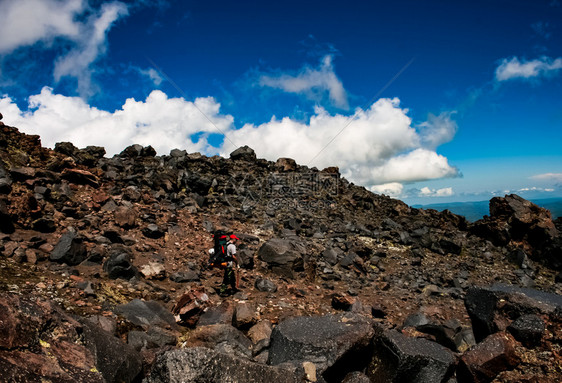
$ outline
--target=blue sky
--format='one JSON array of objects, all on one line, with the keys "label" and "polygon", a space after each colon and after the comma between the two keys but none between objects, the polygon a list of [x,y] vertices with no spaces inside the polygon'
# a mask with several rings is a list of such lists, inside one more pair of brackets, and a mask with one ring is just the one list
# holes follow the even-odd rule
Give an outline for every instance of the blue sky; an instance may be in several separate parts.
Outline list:
[{"label": "blue sky", "polygon": [[320,168],[336,164],[351,181],[414,204],[488,199],[493,196],[516,192],[526,198],[562,197],[562,3],[558,0],[532,1],[392,1],[301,2],[207,1],[0,0],[0,108],[4,122],[28,133],[40,134],[46,147],[61,141],[73,141],[77,146],[102,145],[111,155],[134,143],[154,146],[161,155],[173,148],[227,155],[237,146],[250,145],[263,158],[293,157],[300,163]]}]

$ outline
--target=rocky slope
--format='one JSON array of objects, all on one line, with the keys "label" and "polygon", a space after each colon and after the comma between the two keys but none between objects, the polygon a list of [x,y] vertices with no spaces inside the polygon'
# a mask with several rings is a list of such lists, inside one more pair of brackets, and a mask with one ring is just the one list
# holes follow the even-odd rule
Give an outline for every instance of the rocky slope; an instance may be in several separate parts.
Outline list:
[{"label": "rocky slope", "polygon": [[[0,125],[0,339],[0,363],[3,381],[102,382],[258,381],[395,382],[548,382],[561,380],[562,267],[561,220],[553,222],[548,212],[514,195],[490,200],[490,216],[472,224],[452,213],[411,208],[399,201],[372,193],[341,178],[337,168],[318,169],[301,166],[289,158],[272,162],[257,158],[249,147],[238,148],[228,159],[175,150],[159,157],[151,147],[131,146],[109,159],[101,147],[76,148],[70,143],[58,143],[53,151],[42,147],[39,137],[22,134],[15,128]],[[211,233],[219,227],[240,236],[241,290],[231,297],[220,298],[214,289],[222,281],[222,271],[207,268],[207,251],[212,245]]]}]

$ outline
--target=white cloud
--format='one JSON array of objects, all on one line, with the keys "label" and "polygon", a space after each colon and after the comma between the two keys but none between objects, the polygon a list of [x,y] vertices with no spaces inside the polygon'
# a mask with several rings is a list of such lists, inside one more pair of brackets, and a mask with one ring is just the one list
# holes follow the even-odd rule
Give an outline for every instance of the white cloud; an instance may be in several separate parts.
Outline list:
[{"label": "white cloud", "polygon": [[530,177],[530,179],[541,181],[554,182],[558,183],[562,183],[562,173],[544,173],[546,174],[541,174]]},{"label": "white cloud", "polygon": [[31,45],[39,41],[50,43],[57,37],[64,37],[72,39],[78,38],[80,31],[80,23],[75,21],[75,17],[85,11],[88,3],[84,0],[69,0],[65,1],[53,0],[5,0],[0,3],[0,14],[2,18],[0,25],[0,53],[8,53],[21,46]]},{"label": "white cloud", "polygon": [[[199,110],[203,112],[221,131],[227,131],[233,123],[233,117],[219,114],[220,105],[212,98],[199,98],[192,102],[179,98],[168,98],[163,92],[156,90],[150,93],[145,101],[137,101],[128,98],[122,108],[112,113],[91,107],[80,98],[53,94],[50,88],[44,87],[40,94],[29,97],[30,111],[21,111],[11,99],[6,97],[0,99],[0,109],[4,115],[3,121],[7,124],[15,126],[27,133],[40,135],[43,145],[53,148],[56,142],[69,141],[80,147],[91,145],[104,146],[109,156],[118,153],[130,144],[152,145],[159,154],[166,154],[173,148],[185,149],[191,152],[197,151],[208,152],[212,150],[207,143],[206,136],[211,133],[219,133],[216,129]],[[192,143],[190,136],[200,132],[204,133],[197,143]]]},{"label": "white cloud", "polygon": [[[344,176],[356,183],[367,186],[389,184],[373,188],[395,196],[402,186],[395,184],[458,176],[458,170],[450,165],[445,157],[423,147],[420,135],[413,127],[405,109],[400,108],[398,99],[380,99],[367,110],[357,109],[351,124],[349,116],[338,114],[332,115],[319,107],[307,124],[287,118],[280,120],[274,119],[258,126],[247,124],[240,129],[235,130],[232,116],[220,114],[220,105],[214,98],[199,98],[192,102],[179,98],[168,98],[162,91],[154,90],[145,101],[126,100],[122,108],[112,113],[94,108],[81,99],[54,94],[50,88],[44,87],[40,94],[29,97],[29,110],[23,112],[9,97],[0,98],[0,109],[3,113],[5,123],[15,126],[27,133],[40,135],[44,146],[53,147],[56,142],[69,141],[80,147],[91,145],[104,146],[110,156],[132,144],[151,145],[161,154],[167,154],[170,149],[177,148],[212,154],[219,152],[227,157],[235,148],[231,143],[253,147],[259,156],[272,160],[282,157],[291,157],[301,164],[320,167],[339,166]],[[211,147],[207,140],[209,134],[224,132],[228,135],[221,148]],[[197,143],[192,143],[190,135],[201,134]],[[208,122],[207,117],[217,126]]]},{"label": "white cloud", "polygon": [[504,81],[518,78],[527,79],[537,78],[543,76],[543,77],[555,74],[562,69],[562,58],[553,59],[548,57],[543,57],[529,61],[524,60],[520,61],[516,56],[510,59],[503,59],[501,63],[496,70],[495,75],[496,81]]},{"label": "white cloud", "polygon": [[140,74],[149,78],[155,86],[159,86],[163,81],[163,79],[160,75],[155,69],[151,68],[145,69],[137,68],[137,69]]},{"label": "white cloud", "polygon": [[391,182],[393,183],[389,183],[380,185],[376,185],[369,188],[373,193],[382,194],[384,194],[388,196],[396,198],[401,196],[403,192],[404,187],[401,183],[395,182]]},{"label": "white cloud", "polygon": [[[239,145],[248,145],[256,150],[258,156],[273,159],[284,157],[294,158],[298,163],[323,167],[338,165],[344,176],[356,183],[367,186],[385,184],[395,182],[412,182],[438,178],[458,176],[458,170],[448,164],[447,159],[433,151],[422,147],[420,136],[412,126],[406,110],[399,107],[399,99],[379,99],[367,110],[358,109],[351,124],[348,116],[337,114],[332,116],[319,107],[308,123],[299,122],[286,118],[279,120],[275,119],[258,126],[247,124],[240,129],[229,132],[229,136]],[[228,154],[232,147],[224,147],[222,153]],[[332,142],[330,141],[341,132]]]},{"label": "white cloud", "polygon": [[81,31],[80,36],[76,41],[76,47],[63,57],[60,57],[56,60],[54,74],[55,80],[58,81],[64,76],[68,76],[76,78],[78,82],[78,91],[82,97],[89,97],[93,91],[91,80],[91,72],[90,67],[100,56],[104,54],[107,48],[106,36],[114,22],[124,15],[128,14],[127,8],[123,3],[115,2],[114,3],[104,4],[99,12],[90,17],[88,22],[80,27]]},{"label": "white cloud", "polygon": [[452,140],[457,132],[458,127],[456,122],[451,117],[454,112],[444,112],[437,116],[429,114],[427,121],[419,125],[420,135],[423,147],[431,150],[435,150],[439,146]]},{"label": "white cloud", "polygon": [[113,25],[119,18],[128,15],[128,6],[118,1],[103,3],[99,9],[92,9],[87,0],[6,0],[0,3],[0,14],[2,18],[0,25],[0,54],[9,54],[18,48],[32,45],[38,42],[44,43],[44,47],[50,47],[57,39],[61,39],[70,44],[67,53],[55,59],[54,80],[58,81],[65,76],[76,78],[78,92],[82,97],[87,98],[95,91],[91,78],[93,70],[92,65],[107,51],[107,34]]},{"label": "white cloud", "polygon": [[422,187],[424,188],[420,189],[419,196],[422,197],[446,197],[454,195],[453,189],[451,187],[438,189],[431,189],[428,187]]},{"label": "white cloud", "polygon": [[348,108],[347,94],[342,83],[336,75],[334,69],[332,62],[333,58],[330,54],[323,57],[323,58],[318,68],[312,68],[307,66],[300,70],[297,75],[287,74],[283,74],[276,76],[262,75],[259,80],[259,85],[280,89],[286,92],[299,94],[303,94],[312,99],[316,99],[324,93],[327,92],[330,100],[332,104],[340,108]]}]

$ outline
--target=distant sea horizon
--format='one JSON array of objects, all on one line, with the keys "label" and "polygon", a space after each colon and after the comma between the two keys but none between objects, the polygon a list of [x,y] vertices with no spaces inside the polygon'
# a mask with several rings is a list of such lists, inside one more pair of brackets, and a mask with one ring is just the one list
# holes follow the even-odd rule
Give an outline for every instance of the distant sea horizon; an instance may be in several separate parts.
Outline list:
[{"label": "distant sea horizon", "polygon": [[[456,202],[432,204],[427,204],[423,205],[419,204],[411,205],[415,208],[430,209],[438,210],[439,211],[448,210],[455,214],[464,216],[469,221],[474,222],[481,219],[486,215],[489,215],[489,200],[485,201],[465,202]],[[530,199],[528,200],[541,207],[548,209],[551,213],[553,220],[559,217],[562,217],[562,198],[549,198],[545,199]]]}]

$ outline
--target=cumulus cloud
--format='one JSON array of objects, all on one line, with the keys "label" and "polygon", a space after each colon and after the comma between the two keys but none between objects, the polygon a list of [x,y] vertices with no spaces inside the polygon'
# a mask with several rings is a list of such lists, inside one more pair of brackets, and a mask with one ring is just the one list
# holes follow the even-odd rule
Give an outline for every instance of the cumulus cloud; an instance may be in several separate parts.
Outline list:
[{"label": "cumulus cloud", "polygon": [[107,34],[116,21],[122,17],[128,15],[128,8],[126,4],[118,1],[104,3],[97,9],[93,9],[86,0],[7,0],[0,3],[0,13],[3,17],[3,21],[0,25],[0,54],[9,54],[18,48],[32,46],[41,41],[44,47],[50,47],[59,39],[70,45],[65,54],[56,58],[53,76],[56,82],[67,76],[76,79],[78,92],[82,97],[87,98],[95,91],[92,81],[93,64],[107,51]]},{"label": "cumulus cloud", "polygon": [[[339,114],[331,115],[321,108],[317,108],[315,114],[305,123],[286,118],[280,120],[274,119],[258,126],[247,124],[240,129],[232,131],[228,134],[237,143],[246,144],[255,149],[259,156],[271,159],[282,157],[292,157],[300,163],[322,167],[338,165],[343,175],[355,182],[366,186],[386,184],[396,182],[412,182],[447,177],[459,176],[458,170],[450,165],[446,158],[429,149],[422,147],[422,138],[412,125],[411,119],[407,115],[407,110],[400,107],[398,98],[377,100],[368,110],[357,109],[352,122],[348,116]],[[428,124],[426,134],[430,136],[439,134],[429,132],[435,124]],[[228,153],[231,148],[223,148],[223,154]]]},{"label": "cumulus cloud", "polygon": [[[128,99],[121,108],[112,113],[91,107],[81,98],[53,94],[52,89],[45,87],[40,94],[30,96],[28,111],[22,111],[8,96],[0,100],[0,106],[6,123],[15,126],[28,133],[40,135],[45,146],[53,147],[56,142],[70,141],[79,147],[94,145],[104,146],[110,156],[132,144],[151,145],[162,155],[174,148],[228,156],[235,148],[233,144],[253,147],[258,156],[272,160],[282,157],[290,157],[302,164],[321,167],[339,166],[343,175],[354,182],[368,187],[376,184],[372,190],[395,196],[401,192],[403,183],[458,176],[458,170],[449,164],[447,158],[423,146],[424,138],[413,126],[406,109],[401,108],[398,99],[380,99],[367,110],[357,109],[353,117],[340,114],[331,114],[319,107],[307,123],[287,118],[275,119],[260,125],[247,124],[239,129],[235,129],[233,116],[220,114],[220,105],[213,97],[199,98],[192,102],[179,98],[170,98],[156,89],[143,101]],[[209,134],[225,132],[226,136],[220,148],[211,146],[208,140]],[[437,123],[424,124],[424,135],[441,136],[437,133],[428,133]]]},{"label": "cumulus cloud", "polygon": [[530,79],[549,76],[558,73],[562,67],[562,58],[553,59],[548,57],[543,57],[529,61],[523,60],[520,61],[517,57],[513,57],[510,59],[503,59],[495,72],[495,77],[497,81],[505,81],[519,78],[520,79]]},{"label": "cumulus cloud", "polygon": [[[29,100],[29,111],[23,111],[8,97],[0,98],[0,107],[6,124],[12,125],[27,133],[40,135],[43,145],[53,147],[56,142],[69,141],[80,147],[91,145],[104,146],[109,156],[121,151],[130,144],[152,145],[161,154],[166,154],[173,148],[185,149],[191,152],[199,151],[208,153],[213,150],[209,145],[206,139],[209,134],[228,130],[233,122],[232,116],[219,114],[220,104],[210,97],[196,99],[193,103],[182,98],[168,98],[163,92],[155,90],[143,101],[127,99],[122,108],[112,113],[92,107],[79,98],[53,94],[50,88],[44,87],[40,94],[31,96]],[[192,142],[191,137],[194,133],[201,135],[196,143]]]},{"label": "cumulus cloud", "polygon": [[452,140],[457,132],[458,127],[456,122],[452,118],[452,114],[455,112],[444,112],[437,116],[432,114],[429,114],[427,121],[420,124],[419,127],[422,145],[427,149],[434,150],[439,146]]},{"label": "cumulus cloud", "polygon": [[8,53],[21,46],[31,45],[39,41],[50,43],[57,37],[64,37],[72,39],[78,38],[80,31],[80,23],[74,19],[85,11],[88,3],[84,0],[69,0],[65,1],[53,0],[5,0],[0,3],[0,13],[2,17],[2,23],[0,23],[0,54]]},{"label": "cumulus cloud", "polygon": [[451,187],[438,189],[431,189],[428,187],[422,187],[424,188],[420,189],[419,196],[422,197],[446,197],[454,195],[453,189]]},{"label": "cumulus cloud", "polygon": [[83,97],[89,97],[93,91],[92,87],[90,66],[107,50],[107,34],[114,22],[124,15],[128,14],[127,8],[123,3],[115,2],[114,3],[104,4],[98,13],[91,16],[86,24],[81,25],[81,33],[79,38],[75,39],[76,43],[76,47],[64,56],[60,57],[56,60],[54,74],[55,80],[59,81],[62,77],[67,76],[77,78],[79,94]]},{"label": "cumulus cloud", "polygon": [[288,93],[303,94],[312,99],[317,99],[327,92],[330,100],[333,105],[341,108],[348,109],[348,104],[347,93],[344,88],[342,83],[335,73],[334,68],[332,63],[333,59],[333,55],[327,55],[322,58],[319,68],[313,68],[306,66],[295,75],[291,74],[281,74],[276,76],[268,75],[262,75],[259,79],[259,85],[265,87],[280,89]]},{"label": "cumulus cloud", "polygon": [[403,184],[396,182],[391,182],[393,183],[389,183],[380,185],[376,185],[369,188],[371,192],[378,194],[383,194],[392,197],[399,197],[402,195],[404,188]]}]

